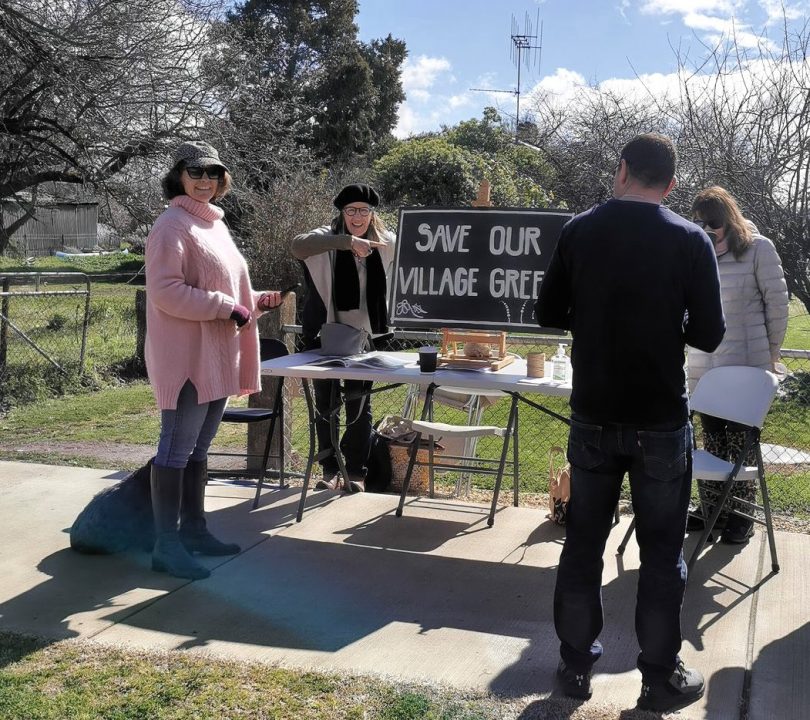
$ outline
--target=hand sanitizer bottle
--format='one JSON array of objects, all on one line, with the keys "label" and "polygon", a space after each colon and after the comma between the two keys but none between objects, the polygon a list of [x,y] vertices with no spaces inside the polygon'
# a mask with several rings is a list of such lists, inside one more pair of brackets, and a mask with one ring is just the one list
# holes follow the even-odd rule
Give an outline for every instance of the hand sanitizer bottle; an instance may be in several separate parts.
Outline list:
[{"label": "hand sanitizer bottle", "polygon": [[565,353],[565,349],[564,344],[560,343],[557,352],[552,360],[553,369],[552,370],[552,379],[555,381],[566,382],[568,373],[568,359]]}]

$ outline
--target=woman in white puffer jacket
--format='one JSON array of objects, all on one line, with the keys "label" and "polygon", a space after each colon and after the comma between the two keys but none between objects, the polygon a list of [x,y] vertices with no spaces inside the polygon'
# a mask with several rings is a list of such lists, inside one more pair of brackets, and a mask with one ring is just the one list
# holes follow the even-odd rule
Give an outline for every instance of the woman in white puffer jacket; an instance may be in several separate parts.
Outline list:
[{"label": "woman in white puffer jacket", "polygon": [[[688,379],[690,391],[694,390],[698,380],[709,369],[720,366],[741,365],[774,370],[787,328],[789,299],[781,261],[772,241],[759,234],[755,226],[744,218],[734,198],[723,188],[714,185],[698,193],[692,204],[692,219],[704,228],[714,242],[720,277],[722,299],[727,329],[720,346],[712,353],[706,353],[695,348],[688,348]],[[741,446],[743,431],[733,423],[711,416],[701,414],[704,448],[716,455],[729,459]],[[729,543],[746,543],[751,535],[751,522],[732,514],[727,519],[720,539]],[[757,487],[752,481],[741,494],[753,500]],[[704,488],[711,487],[712,483],[702,483]]]}]

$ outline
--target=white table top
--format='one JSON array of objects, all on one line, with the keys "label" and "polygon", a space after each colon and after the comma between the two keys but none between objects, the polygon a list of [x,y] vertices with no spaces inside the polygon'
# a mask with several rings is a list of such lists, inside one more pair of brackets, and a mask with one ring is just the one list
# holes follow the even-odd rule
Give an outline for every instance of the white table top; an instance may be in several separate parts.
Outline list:
[{"label": "white table top", "polygon": [[302,352],[262,362],[262,375],[318,379],[342,379],[365,380],[376,382],[414,384],[425,386],[434,383],[438,385],[475,390],[493,390],[567,397],[571,392],[571,384],[552,380],[548,378],[526,378],[526,360],[517,357],[514,362],[497,371],[485,370],[463,370],[439,368],[434,373],[422,373],[417,363],[418,354],[398,352],[386,353],[373,353],[405,360],[407,365],[394,369],[320,366],[309,364],[326,358],[316,352]]}]

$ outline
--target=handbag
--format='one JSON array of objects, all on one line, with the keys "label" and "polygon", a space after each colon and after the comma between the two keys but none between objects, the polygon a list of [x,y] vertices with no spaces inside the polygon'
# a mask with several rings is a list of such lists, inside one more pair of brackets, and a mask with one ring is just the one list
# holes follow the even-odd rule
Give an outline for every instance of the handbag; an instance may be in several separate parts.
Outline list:
[{"label": "handbag", "polygon": [[[365,329],[338,322],[327,321],[321,327],[319,335],[320,339],[320,354],[332,356],[349,356],[368,351],[370,347],[370,341],[369,334]],[[327,317],[334,317],[332,308],[336,307],[335,292],[333,279],[331,304],[328,310]],[[335,263],[334,256],[332,252],[330,259],[333,277],[335,272]]]},{"label": "handbag", "polygon": [[549,514],[546,516],[558,525],[565,525],[571,491],[570,486],[570,464],[566,463],[555,470],[554,457],[557,454],[565,456],[562,447],[554,446],[549,449]]},{"label": "handbag", "polygon": [[321,347],[319,352],[324,355],[339,356],[350,356],[366,351],[369,345],[367,330],[338,322],[327,322],[322,325],[320,332]]}]

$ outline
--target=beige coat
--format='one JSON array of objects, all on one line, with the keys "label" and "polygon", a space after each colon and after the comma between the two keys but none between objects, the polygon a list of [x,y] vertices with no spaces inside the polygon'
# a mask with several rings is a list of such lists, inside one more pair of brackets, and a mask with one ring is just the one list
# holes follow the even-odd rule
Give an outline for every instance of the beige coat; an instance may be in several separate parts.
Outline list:
[{"label": "beige coat", "polygon": [[787,329],[788,313],[788,293],[781,262],[773,243],[767,238],[755,233],[753,245],[737,260],[730,251],[718,257],[722,301],[727,328],[720,346],[711,354],[689,347],[688,352],[688,379],[690,392],[694,390],[698,380],[707,370],[718,366],[741,365],[771,369],[778,356]]}]

